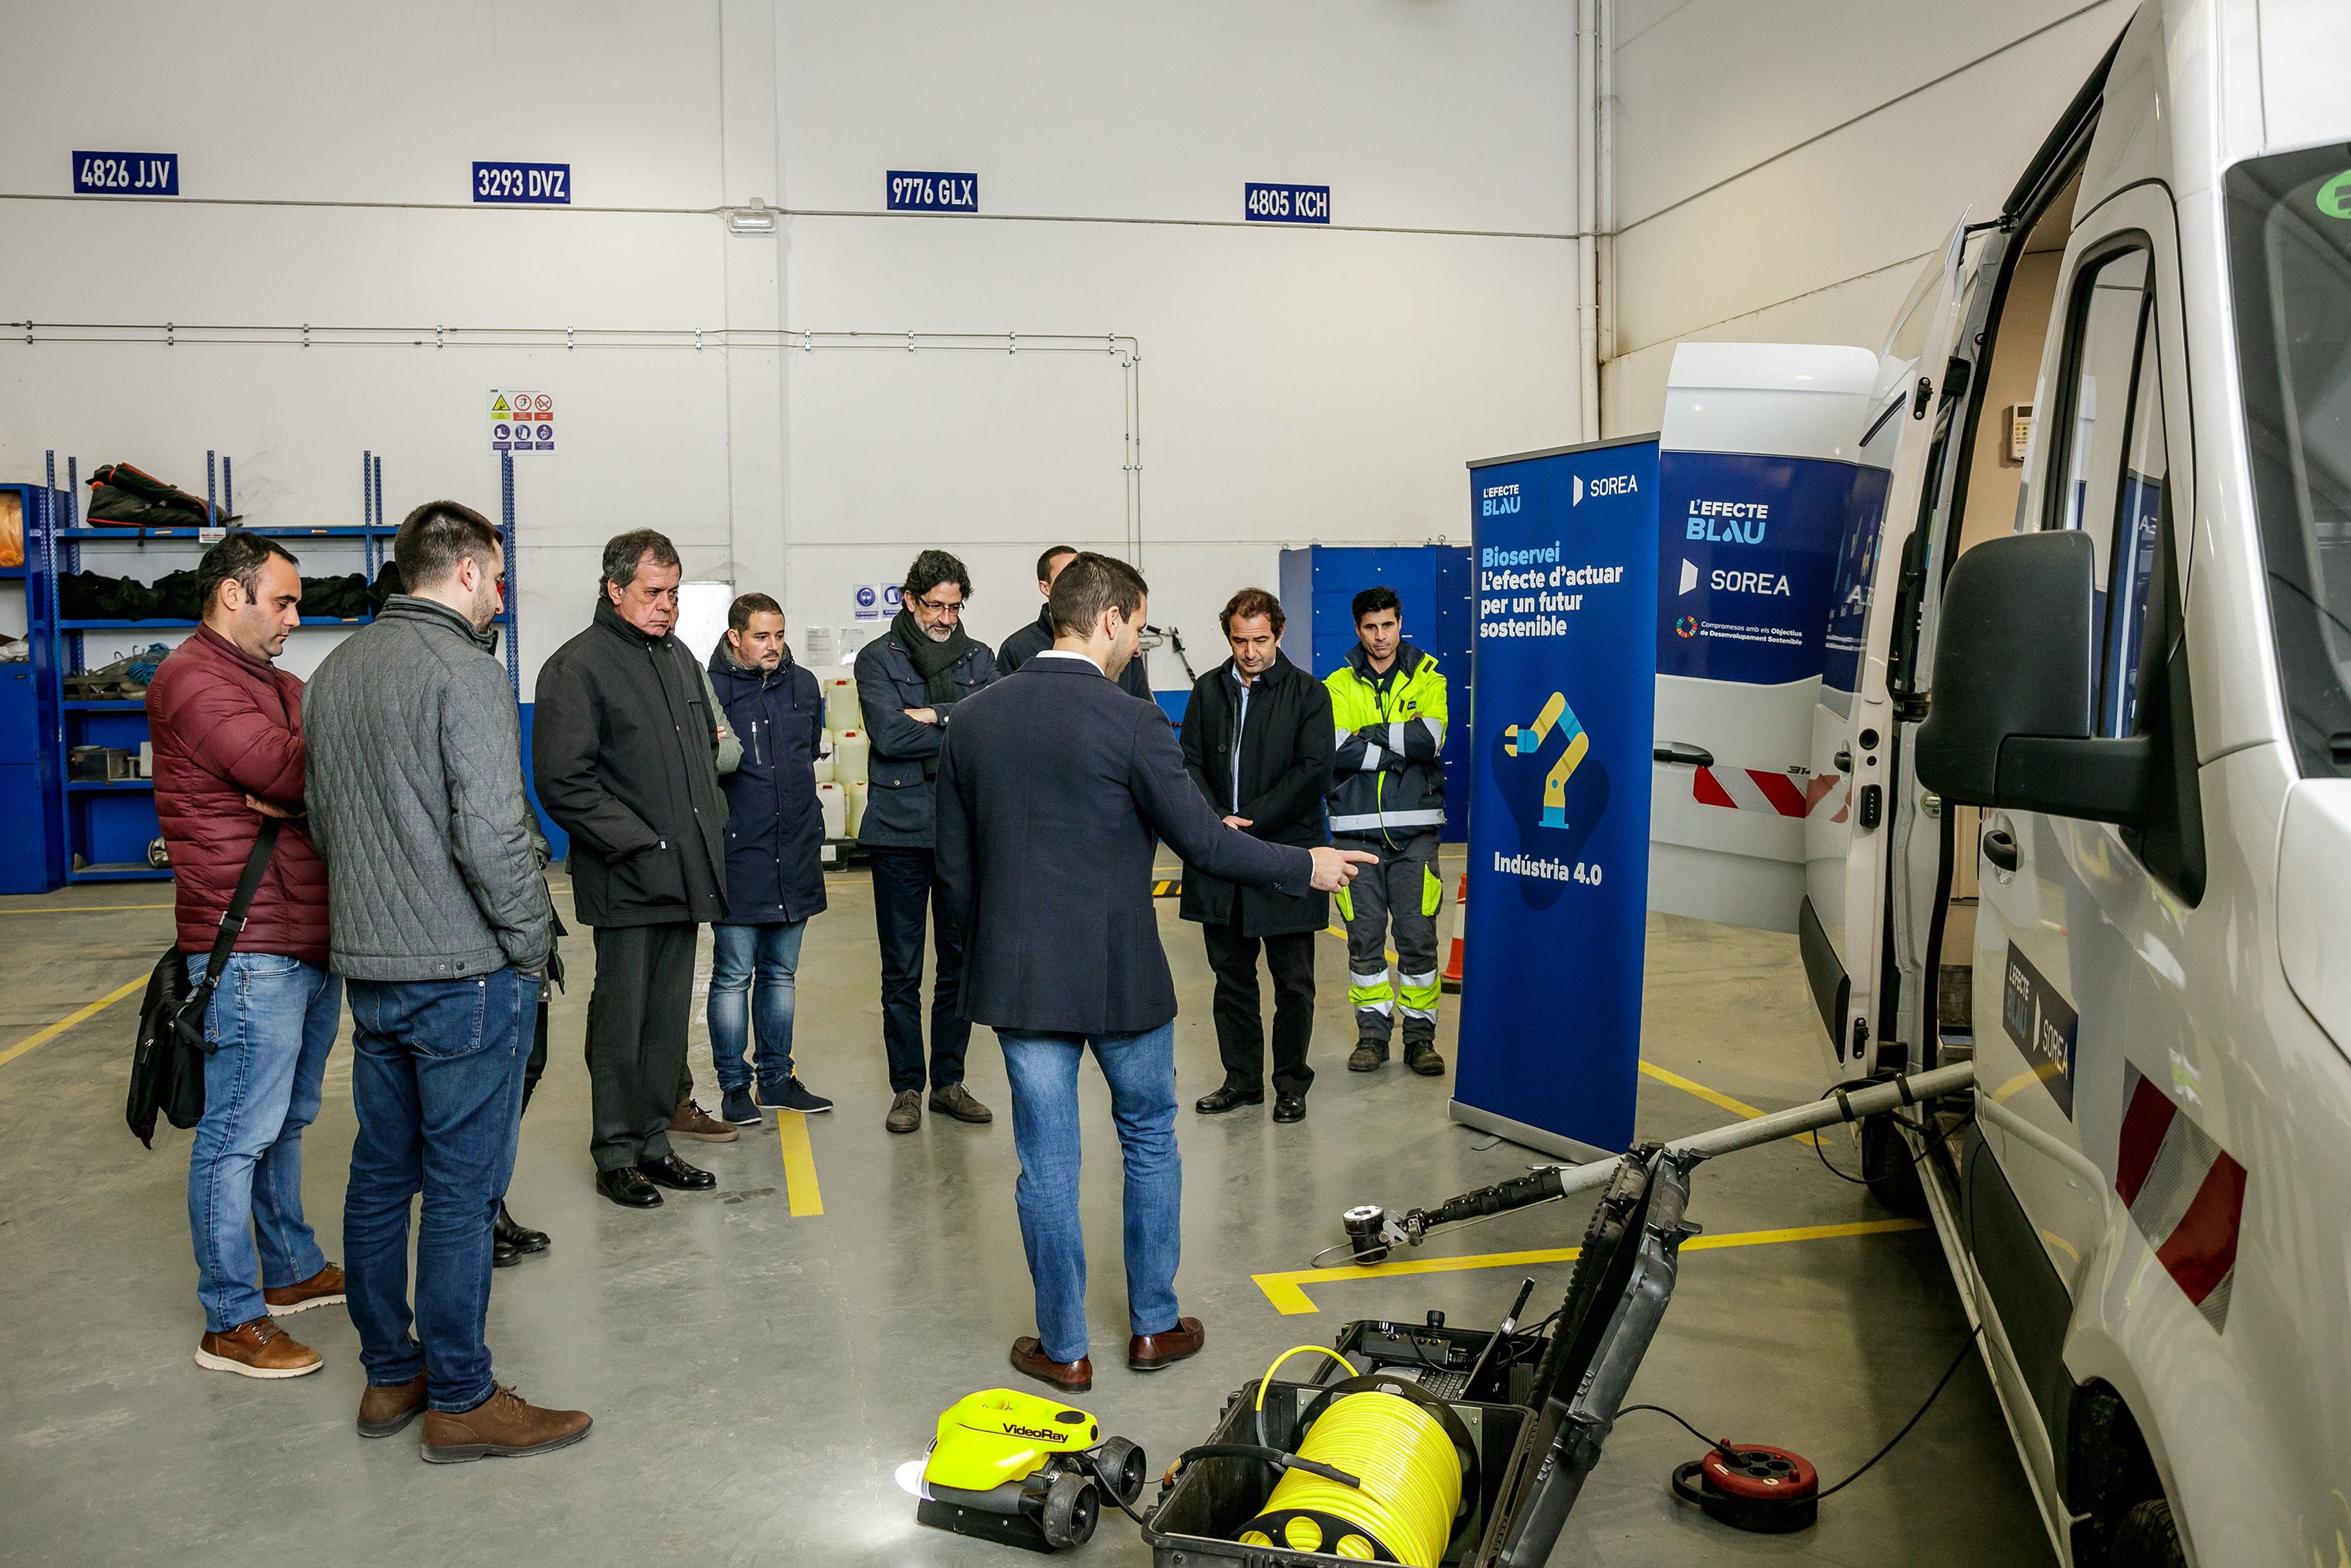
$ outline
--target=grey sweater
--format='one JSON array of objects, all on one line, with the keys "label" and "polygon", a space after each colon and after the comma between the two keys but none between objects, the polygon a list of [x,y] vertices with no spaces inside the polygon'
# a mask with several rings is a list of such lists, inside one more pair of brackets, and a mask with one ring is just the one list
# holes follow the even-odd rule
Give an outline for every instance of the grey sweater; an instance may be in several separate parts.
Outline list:
[{"label": "grey sweater", "polygon": [[446,980],[488,973],[507,966],[538,973],[554,947],[554,914],[541,873],[548,854],[524,791],[517,704],[491,636],[475,633],[458,613],[429,601],[402,594],[324,659],[305,692],[304,718],[309,750],[306,793],[312,833],[328,863],[332,969],[350,978],[377,981]]}]

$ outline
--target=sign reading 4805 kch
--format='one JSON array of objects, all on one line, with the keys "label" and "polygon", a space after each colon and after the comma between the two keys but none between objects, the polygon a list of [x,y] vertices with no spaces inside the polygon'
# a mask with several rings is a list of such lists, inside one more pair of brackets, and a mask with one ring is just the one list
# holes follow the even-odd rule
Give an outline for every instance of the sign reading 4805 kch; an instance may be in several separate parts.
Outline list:
[{"label": "sign reading 4805 kch", "polygon": [[1331,222],[1331,190],[1330,186],[1254,182],[1245,183],[1244,217],[1245,221],[1327,225]]}]

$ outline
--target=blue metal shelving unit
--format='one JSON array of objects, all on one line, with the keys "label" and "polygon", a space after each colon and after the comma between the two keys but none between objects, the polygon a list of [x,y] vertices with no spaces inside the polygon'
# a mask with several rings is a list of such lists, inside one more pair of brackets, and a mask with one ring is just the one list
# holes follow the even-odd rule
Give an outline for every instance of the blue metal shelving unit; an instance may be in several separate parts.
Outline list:
[{"label": "blue metal shelving unit", "polygon": [[[31,764],[40,801],[42,852],[38,883],[13,890],[37,891],[68,883],[158,880],[171,873],[146,862],[147,845],[158,835],[152,779],[71,780],[66,778],[70,749],[84,744],[136,749],[148,737],[143,699],[66,699],[65,677],[83,671],[87,632],[188,631],[199,622],[182,619],[67,619],[59,613],[57,579],[83,568],[82,551],[89,545],[193,549],[204,543],[203,528],[90,526],[80,522],[78,462],[68,457],[66,486],[57,488],[54,452],[47,458],[46,486],[18,486],[26,492],[26,604],[38,754]],[[347,541],[360,546],[366,577],[372,582],[395,529],[382,514],[382,460],[369,451],[361,458],[361,523],[254,528],[256,535],[284,540]],[[214,455],[207,453],[207,507],[213,517],[233,511],[233,465],[225,458],[218,463],[219,492],[214,496]],[[303,627],[358,627],[370,618],[302,617]]]}]

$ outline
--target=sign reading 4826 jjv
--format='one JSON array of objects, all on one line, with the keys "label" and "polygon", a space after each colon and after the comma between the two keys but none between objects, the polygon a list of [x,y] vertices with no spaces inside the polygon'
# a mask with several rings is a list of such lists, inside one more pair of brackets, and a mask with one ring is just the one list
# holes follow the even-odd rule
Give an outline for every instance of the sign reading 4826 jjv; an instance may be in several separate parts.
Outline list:
[{"label": "sign reading 4826 jjv", "polygon": [[74,194],[175,196],[179,194],[179,162],[177,153],[94,152],[76,151],[71,154]]}]

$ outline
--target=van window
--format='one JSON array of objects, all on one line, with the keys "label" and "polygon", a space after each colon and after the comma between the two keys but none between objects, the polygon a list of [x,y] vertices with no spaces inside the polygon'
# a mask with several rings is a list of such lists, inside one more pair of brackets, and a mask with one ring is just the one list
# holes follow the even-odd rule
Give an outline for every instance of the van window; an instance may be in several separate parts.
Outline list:
[{"label": "van window", "polygon": [[2096,260],[2081,277],[2072,305],[2065,387],[2048,473],[2052,477],[2046,527],[2081,529],[2095,540],[2100,733],[2126,736],[2134,712],[2137,653],[2145,618],[2155,529],[2165,475],[2163,409],[2157,360],[2147,251],[2134,246]]},{"label": "van window", "polygon": [[2230,170],[2225,183],[2236,335],[2250,459],[2281,679],[2295,753],[2305,776],[2351,776],[2351,151],[2339,144],[2251,160]]}]

